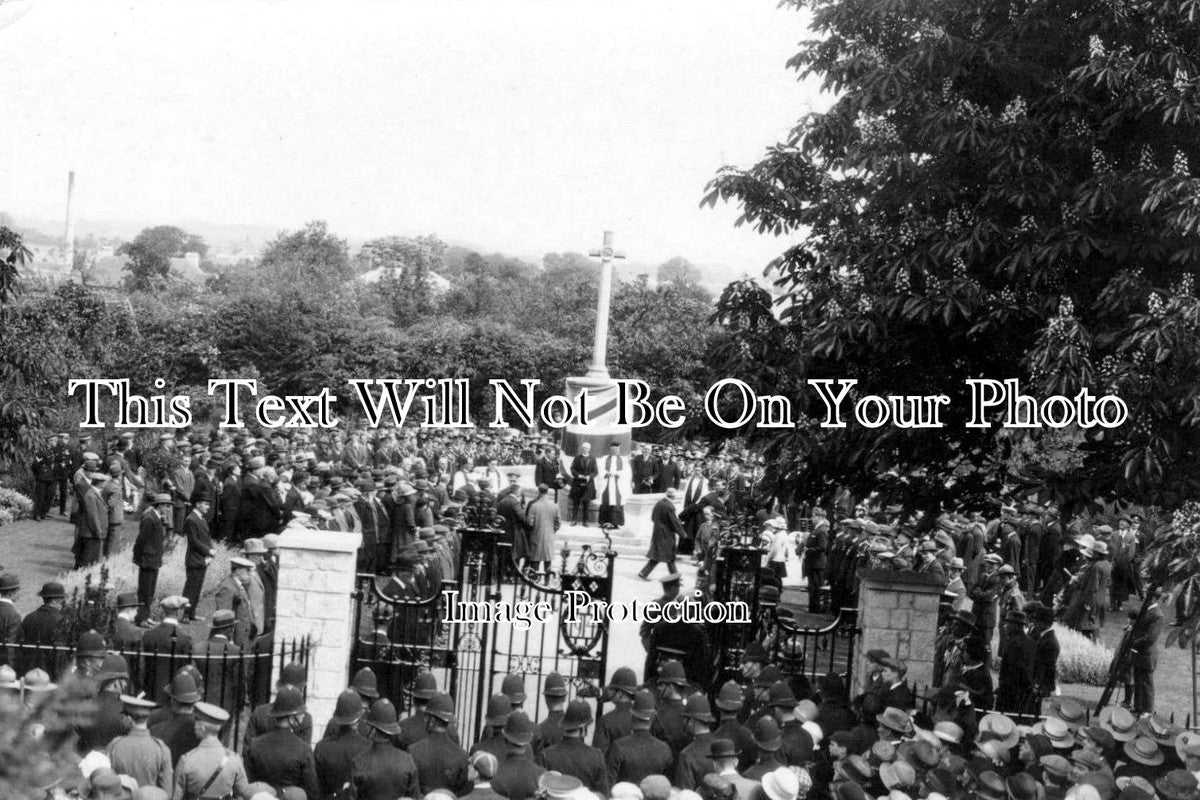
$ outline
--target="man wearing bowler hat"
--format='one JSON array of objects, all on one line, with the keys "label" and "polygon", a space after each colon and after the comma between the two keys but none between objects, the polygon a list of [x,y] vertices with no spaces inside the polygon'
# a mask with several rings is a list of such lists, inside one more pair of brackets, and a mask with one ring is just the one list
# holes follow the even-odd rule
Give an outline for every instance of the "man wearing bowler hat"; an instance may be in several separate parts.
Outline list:
[{"label": "man wearing bowler hat", "polygon": [[562,737],[558,743],[542,751],[539,764],[549,770],[578,778],[588,790],[603,796],[608,795],[611,787],[603,752],[584,743],[588,727],[593,722],[591,708],[585,700],[574,700],[569,703],[561,721]]},{"label": "man wearing bowler hat", "polygon": [[[210,624],[209,637],[204,641],[196,643],[194,649],[197,656],[216,659],[227,657],[231,658],[241,655],[242,650],[230,637],[236,621],[234,614],[228,610],[218,610],[213,613]],[[243,679],[243,665],[237,660],[232,668],[228,670],[226,661],[220,669],[208,669],[208,679],[204,688],[204,701],[224,707],[232,707],[236,690]]]},{"label": "man wearing bowler hat", "polygon": [[14,601],[20,587],[20,581],[18,575],[11,573],[0,574],[0,665],[12,663],[7,648],[3,645],[17,641],[22,620],[21,614],[16,610]]},{"label": "man wearing bowler hat", "polygon": [[38,593],[44,603],[25,617],[19,628],[19,640],[24,644],[47,645],[59,644],[55,639],[65,600],[65,590],[60,582],[46,582]]},{"label": "man wearing bowler hat", "polygon": [[135,622],[146,625],[152,609],[159,571],[162,566],[168,516],[172,502],[170,494],[159,493],[152,495],[150,507],[143,512],[139,527],[139,533],[132,551],[132,562],[139,568],[137,594],[140,606]]},{"label": "man wearing bowler hat", "polygon": [[116,609],[117,615],[114,621],[113,646],[118,649],[134,649],[141,643],[145,630],[134,621],[140,606],[136,593],[129,592],[118,594],[116,600]]}]

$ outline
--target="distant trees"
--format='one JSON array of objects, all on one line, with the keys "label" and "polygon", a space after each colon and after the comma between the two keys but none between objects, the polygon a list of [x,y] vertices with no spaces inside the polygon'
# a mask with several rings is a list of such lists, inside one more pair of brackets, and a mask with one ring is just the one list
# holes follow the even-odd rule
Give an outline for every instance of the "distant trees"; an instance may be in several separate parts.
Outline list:
[{"label": "distant trees", "polygon": [[[21,459],[43,429],[75,421],[78,411],[65,391],[67,378],[109,375],[129,378],[133,392],[190,394],[199,421],[206,419],[208,379],[220,377],[257,377],[264,392],[305,395],[329,387],[342,397],[341,413],[353,413],[356,407],[345,383],[355,377],[470,377],[476,418],[487,419],[493,414],[488,379],[542,379],[537,402],[560,390],[566,376],[582,371],[591,348],[599,273],[598,265],[580,252],[549,253],[539,265],[505,255],[451,247],[434,235],[370,239],[352,257],[348,242],[317,220],[298,229],[278,233],[255,262],[226,266],[202,288],[185,281],[170,281],[170,260],[188,251],[209,252],[201,238],[173,226],[148,227],[120,250],[129,257],[131,318],[123,305],[106,305],[102,295],[80,285],[64,286],[51,294],[16,300],[22,260],[30,255],[18,233],[0,226],[0,309],[4,322],[0,345],[0,375],[5,395],[0,406],[0,458]],[[669,392],[693,399],[707,375],[711,337],[719,333],[710,323],[711,298],[678,268],[677,279],[653,288],[646,279],[614,284],[610,355],[614,375],[645,378],[657,395]],[[452,281],[448,293],[433,292],[430,277],[434,272]],[[378,268],[386,273],[376,284],[355,280],[358,274]]]},{"label": "distant trees", "polygon": [[402,324],[414,322],[430,309],[432,296],[430,272],[439,272],[447,244],[433,234],[419,237],[390,236],[374,239],[364,244],[357,257],[360,268],[366,271],[381,268],[388,272],[379,283],[390,302],[393,318]]},{"label": "distant trees", "polygon": [[656,278],[659,284],[671,283],[683,285],[696,284],[700,283],[702,275],[699,269],[687,259],[680,256],[676,256],[658,266]]},{"label": "distant trees", "polygon": [[295,288],[305,287],[309,290],[320,288],[330,288],[351,278],[354,273],[346,240],[329,232],[325,221],[310,221],[301,230],[280,232],[267,246],[260,257],[260,267],[271,273],[274,278],[284,280]]},{"label": "distant trees", "polygon": [[131,291],[144,291],[161,285],[169,275],[171,258],[181,257],[188,252],[195,252],[203,256],[207,253],[208,247],[200,236],[188,233],[175,226],[162,225],[143,229],[133,241],[122,244],[115,253],[130,258],[125,268],[131,274],[126,278],[127,286]]}]

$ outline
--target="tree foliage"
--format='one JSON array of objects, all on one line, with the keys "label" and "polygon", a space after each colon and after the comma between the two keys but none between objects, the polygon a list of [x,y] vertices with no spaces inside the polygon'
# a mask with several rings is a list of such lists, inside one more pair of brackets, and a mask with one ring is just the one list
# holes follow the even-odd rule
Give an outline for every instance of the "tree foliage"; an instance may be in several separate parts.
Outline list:
[{"label": "tree foliage", "polygon": [[18,265],[23,264],[23,244],[13,232],[3,228],[0,237],[10,244],[11,285],[0,296],[0,464],[9,465],[22,460],[38,442],[39,430],[48,425],[60,426],[64,421],[63,409],[68,405],[66,391],[70,378],[100,377],[107,369],[115,342],[130,334],[129,316],[111,309],[92,291],[75,284],[64,284],[48,294],[25,294],[18,299],[16,295],[20,287]]},{"label": "tree foliage", "polygon": [[1021,378],[1027,395],[1115,392],[1131,406],[1131,423],[1115,431],[1087,430],[1077,466],[1035,477],[1042,495],[1073,507],[1107,496],[1173,505],[1199,489],[1200,359],[1194,274],[1200,259],[1200,183],[1189,172],[1200,151],[1197,129],[1200,41],[1194,0],[1092,2],[1001,0],[983,3],[876,0],[808,0],[817,39],[804,43],[789,66],[838,96],[828,111],[805,114],[790,135],[750,169],[722,169],[705,202],[734,201],[742,207],[739,222],[770,234],[804,235],[768,268],[782,296],[775,317],[762,293],[744,285],[726,293],[720,308],[762,391],[800,396],[804,377],[855,377],[860,393],[950,395],[944,429],[922,431],[852,427],[833,437],[807,424],[767,442],[788,460],[780,481],[789,489],[814,494],[837,482],[926,506],[995,496],[1004,481],[1005,434],[965,429],[966,378]]},{"label": "tree foliage", "polygon": [[205,256],[208,249],[202,238],[194,234],[190,234],[175,226],[163,225],[143,229],[133,241],[124,243],[116,250],[116,254],[127,256],[129,260],[124,268],[130,272],[127,281],[131,290],[146,290],[162,286],[169,274],[172,258],[182,257],[186,252],[195,252]]},{"label": "tree foliage", "polygon": [[283,282],[295,288],[306,287],[310,290],[321,290],[335,286],[349,279],[354,273],[346,240],[329,232],[326,221],[310,221],[301,230],[280,232],[266,247],[260,259],[259,266],[272,278]]},{"label": "tree foliage", "polygon": [[712,298],[705,290],[693,284],[670,283],[651,288],[646,275],[641,275],[637,281],[619,284],[614,291],[610,316],[610,332],[609,367],[616,375],[640,378],[649,384],[654,402],[666,394],[677,395],[698,414],[703,391],[714,372],[711,351],[719,330],[711,321]]},{"label": "tree foliage", "polygon": [[380,283],[384,295],[389,299],[392,316],[403,324],[412,322],[431,308],[432,294],[430,272],[438,272],[447,246],[442,240],[432,234],[419,237],[389,236],[368,241],[362,247],[357,257],[362,270],[384,269],[386,274]]},{"label": "tree foliage", "polygon": [[686,259],[680,256],[676,256],[658,266],[656,276],[659,284],[674,283],[684,285],[692,285],[700,283],[702,276],[700,269]]}]

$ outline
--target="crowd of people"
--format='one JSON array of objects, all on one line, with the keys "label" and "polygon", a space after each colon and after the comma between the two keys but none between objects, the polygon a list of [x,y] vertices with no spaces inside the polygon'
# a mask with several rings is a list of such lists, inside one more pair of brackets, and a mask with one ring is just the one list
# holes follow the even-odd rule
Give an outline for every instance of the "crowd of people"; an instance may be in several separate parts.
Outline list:
[{"label": "crowd of people", "polygon": [[[25,725],[65,687],[84,683],[97,711],[75,725],[85,796],[100,798],[439,798],[588,800],[592,796],[652,800],[930,799],[935,800],[1196,800],[1200,740],[1154,713],[1153,675],[1164,616],[1136,568],[1148,535],[1136,513],[1106,524],[1061,521],[1052,506],[1005,506],[993,517],[947,513],[928,523],[870,503],[806,509],[763,499],[756,490],[763,466],[752,458],[639,446],[629,459],[630,492],[662,492],[643,578],[665,563],[661,604],[696,601],[682,589],[676,558],[688,555],[699,568],[696,588],[705,596],[736,518],[754,518],[754,536],[737,541],[761,548],[758,600],[763,612],[729,682],[716,672],[705,626],[659,623],[641,629],[647,659],[641,676],[622,666],[603,689],[609,710],[595,720],[592,703],[570,696],[566,681],[553,674],[542,683],[545,718],[530,719],[522,676],[512,676],[488,705],[483,731],[459,731],[453,700],[428,672],[416,675],[404,697],[368,667],[360,670],[340,698],[329,729],[315,732],[303,705],[306,676],[298,663],[282,669],[272,702],[252,710],[242,742],[229,741],[231,703],[193,664],[155,685],[133,685],[134,674],[114,651],[168,637],[178,650],[182,624],[194,619],[215,541],[241,547],[216,595],[207,640],[187,643],[197,654],[227,647],[251,652],[271,635],[273,548],[285,527],[362,531],[360,569],[380,575],[380,595],[397,600],[427,597],[457,569],[458,530],[467,504],[495,509],[520,564],[548,564],[559,519],[557,492],[569,491],[575,523],[587,524],[590,503],[599,505],[599,522],[621,524],[621,496],[608,479],[627,466],[619,451],[562,463],[548,440],[509,432],[460,434],[398,431],[315,438],[301,432],[271,437],[168,435],[147,448],[122,435],[108,447],[83,440],[61,467],[69,470],[65,496],[56,469],[66,443],[54,436],[36,498],[40,518],[58,501],[76,519],[76,558],[85,564],[124,546],[121,524],[98,510],[141,511],[132,555],[144,577],[136,592],[117,598],[120,613],[112,631],[84,634],[73,669],[61,676],[0,665],[0,689],[26,707]],[[945,587],[933,691],[922,698],[908,682],[904,661],[874,650],[856,696],[838,673],[811,680],[777,648],[778,621],[794,614],[779,604],[792,554],[799,557],[812,613],[856,607],[859,580],[867,568],[927,573]],[[1132,598],[1150,596],[1130,634],[1124,701],[1092,714],[1082,702],[1057,695],[1055,619],[1091,637]],[[0,575],[0,632],[4,641],[36,641],[62,603],[62,587],[43,586],[43,608],[10,624],[17,575]],[[164,599],[158,621],[150,617],[162,542],[176,532],[187,541],[185,597]],[[404,622],[383,610],[358,633],[380,648],[404,642]],[[523,490],[513,464],[533,464],[538,495]]]},{"label": "crowd of people", "polygon": [[[570,696],[567,680],[553,673],[542,684],[544,715],[531,719],[523,675],[509,675],[490,701],[479,732],[459,730],[454,700],[428,671],[415,676],[408,715],[400,716],[393,701],[381,696],[375,674],[367,667],[354,674],[325,730],[315,731],[302,694],[308,676],[298,664],[283,668],[272,701],[253,710],[241,756],[228,747],[229,711],[207,700],[206,688],[193,668],[184,668],[170,680],[164,705],[139,695],[119,654],[86,654],[58,688],[44,676],[28,676],[22,687],[0,666],[0,706],[18,700],[30,709],[28,736],[44,736],[38,712],[69,684],[77,695],[93,698],[90,712],[74,717],[82,755],[76,791],[96,800],[324,798],[470,800],[549,798],[556,800],[788,800],[813,799],[969,800],[1195,800],[1200,769],[1200,738],[1158,715],[1139,716],[1119,705],[1094,713],[1074,698],[1055,698],[1034,724],[1021,724],[1002,712],[980,709],[951,689],[922,703],[906,681],[906,664],[885,651],[870,651],[861,690],[853,697],[839,674],[824,675],[814,687],[780,671],[761,647],[750,646],[739,665],[739,676],[709,693],[691,681],[682,662],[662,660],[649,680],[639,682],[630,668],[619,668],[604,689],[609,710],[596,719],[590,702]],[[66,796],[71,780],[47,788],[47,796]]]},{"label": "crowd of people", "polygon": [[[961,685],[970,691],[977,707],[1034,714],[1056,689],[1055,666],[1060,649],[1052,626],[1056,621],[1094,640],[1110,614],[1121,614],[1132,596],[1145,601],[1127,615],[1127,657],[1121,665],[1117,683],[1124,689],[1125,703],[1138,713],[1154,712],[1154,672],[1167,618],[1159,604],[1161,588],[1144,586],[1139,568],[1140,555],[1151,541],[1140,514],[1118,515],[1115,527],[1100,521],[1077,519],[1064,527],[1054,506],[1004,505],[996,516],[944,514],[931,527],[900,519],[898,509],[877,509],[860,503],[851,515],[832,523],[821,508],[814,511],[810,532],[796,536],[808,587],[810,608],[857,608],[858,583],[865,569],[910,570],[930,575],[945,587],[933,685]],[[998,663],[999,680],[994,683],[989,668]]]}]

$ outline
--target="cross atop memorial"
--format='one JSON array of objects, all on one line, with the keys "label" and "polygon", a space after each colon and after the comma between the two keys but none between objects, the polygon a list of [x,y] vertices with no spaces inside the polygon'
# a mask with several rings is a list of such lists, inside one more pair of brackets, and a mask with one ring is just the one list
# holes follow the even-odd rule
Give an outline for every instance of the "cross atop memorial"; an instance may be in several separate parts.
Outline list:
[{"label": "cross atop memorial", "polygon": [[587,372],[588,377],[607,378],[609,375],[606,364],[608,325],[612,286],[613,260],[626,258],[624,253],[617,251],[612,247],[613,235],[612,231],[604,231],[602,247],[598,250],[589,251],[589,256],[601,260],[601,270],[592,361]]}]

